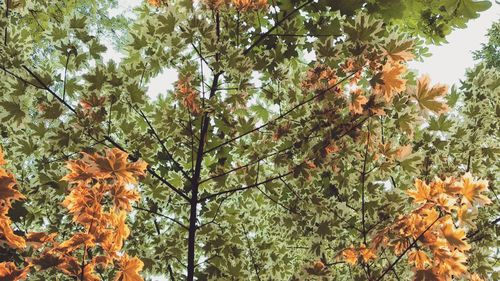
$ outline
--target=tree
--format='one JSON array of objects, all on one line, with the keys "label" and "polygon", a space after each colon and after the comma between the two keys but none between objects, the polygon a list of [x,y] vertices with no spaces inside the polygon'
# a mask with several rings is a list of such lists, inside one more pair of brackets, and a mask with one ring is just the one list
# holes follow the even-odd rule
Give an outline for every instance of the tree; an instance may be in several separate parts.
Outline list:
[{"label": "tree", "polygon": [[[17,178],[16,190],[27,199],[9,204],[8,214],[17,236],[24,239],[36,231],[52,238],[42,244],[50,251],[69,255],[42,265],[33,261],[44,256],[3,244],[0,273],[22,276],[29,274],[30,281],[65,274],[80,280],[140,280],[138,274],[188,280],[274,280],[305,279],[406,280],[415,275],[416,280],[493,277],[498,247],[498,207],[478,208],[477,197],[490,204],[486,184],[468,174],[487,180],[491,191],[496,192],[498,145],[497,107],[498,69],[482,64],[472,71],[460,90],[451,89],[408,71],[405,62],[427,56],[424,42],[441,43],[453,28],[461,27],[492,4],[487,1],[320,1],[176,1],[148,0],[134,10],[133,16],[113,13],[116,1],[29,1],[11,0],[2,2],[1,36],[4,40],[0,49],[2,144],[12,172]],[[155,99],[146,96],[148,82],[169,67],[179,73],[175,89]],[[385,238],[398,238],[391,232],[402,225],[410,227],[400,252],[377,250]],[[119,61],[104,59],[106,50],[118,49],[124,57]],[[84,198],[93,199],[82,210],[73,207]],[[111,246],[98,239],[103,235],[116,238]],[[432,267],[439,260],[453,269]],[[436,244],[421,239],[436,234]],[[92,207],[107,219],[97,219]],[[89,216],[83,222],[79,217],[80,212]],[[436,194],[434,186],[446,186]]]}]

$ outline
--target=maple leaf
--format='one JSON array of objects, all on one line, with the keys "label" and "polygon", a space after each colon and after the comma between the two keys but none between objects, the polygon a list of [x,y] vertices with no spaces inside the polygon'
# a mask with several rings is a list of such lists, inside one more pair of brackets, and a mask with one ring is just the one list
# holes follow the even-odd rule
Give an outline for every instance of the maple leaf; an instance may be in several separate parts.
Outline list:
[{"label": "maple leaf", "polygon": [[359,251],[360,255],[365,263],[366,263],[376,258],[376,254],[374,249],[372,248],[368,248],[363,244],[362,244],[359,249]]},{"label": "maple leaf", "polygon": [[162,1],[160,0],[147,0],[148,4],[150,4],[152,6],[156,7],[160,7],[162,5]]},{"label": "maple leaf", "polygon": [[44,232],[31,232],[26,235],[26,242],[34,248],[37,249],[39,248],[46,243],[50,242],[54,242],[54,239],[56,235],[57,237],[57,233],[48,234]]},{"label": "maple leaf", "polygon": [[474,179],[470,173],[466,173],[462,178],[462,181],[458,185],[461,189],[461,193],[463,194],[465,203],[469,206],[472,206],[473,204],[486,205],[491,203],[490,199],[481,193],[488,190],[488,182],[484,180],[480,180],[478,181]]},{"label": "maple leaf", "polygon": [[474,229],[476,228],[476,224],[474,222],[477,217],[478,214],[476,209],[471,210],[470,211],[468,206],[464,204],[458,209],[457,213],[457,217],[459,221],[460,225],[464,225]]},{"label": "maple leaf", "polygon": [[417,82],[416,100],[419,106],[423,110],[428,110],[433,112],[439,114],[446,112],[448,108],[446,101],[440,101],[448,91],[448,87],[446,85],[436,84],[431,89],[430,84],[430,77],[427,75],[423,75]]},{"label": "maple leaf", "polygon": [[414,199],[415,203],[424,203],[432,199],[430,187],[423,181],[419,179],[415,179],[415,189],[409,190],[406,193],[411,197]]},{"label": "maple leaf", "polygon": [[437,268],[437,273],[444,276],[449,276],[454,275],[452,276],[459,277],[467,272],[467,268],[465,264],[467,260],[465,254],[458,250],[454,250],[453,252],[444,251],[445,255],[441,254],[440,256],[435,254],[435,256],[439,256],[436,258],[439,260]]},{"label": "maple leaf", "polygon": [[68,161],[67,163],[67,167],[71,172],[64,176],[64,177],[61,179],[72,183],[79,182],[80,182],[84,184],[91,180],[96,176],[95,169],[90,165],[86,162],[81,160],[77,160],[73,161]]},{"label": "maple leaf", "polygon": [[45,252],[38,258],[34,258],[36,259],[31,260],[31,264],[35,265],[40,267],[39,270],[44,270],[52,267],[56,267],[65,262],[65,258],[57,254],[53,254],[49,252]]},{"label": "maple leaf", "polygon": [[137,191],[127,189],[124,184],[120,184],[112,188],[111,191],[113,198],[115,208],[122,209],[129,211],[132,209],[131,202],[138,200],[140,197]]},{"label": "maple leaf", "polygon": [[101,213],[101,207],[100,202],[103,195],[98,193],[96,189],[90,189],[85,186],[78,186],[71,191],[69,195],[68,195],[61,204],[65,207],[74,215],[73,221],[82,223],[83,224],[93,221],[96,216]]},{"label": "maple leaf", "polygon": [[442,227],[443,236],[444,236],[451,247],[456,248],[462,251],[466,251],[470,249],[471,248],[469,244],[465,241],[466,237],[465,231],[462,229],[455,229],[451,220],[452,219],[447,219],[449,220],[446,220]]},{"label": "maple leaf", "polygon": [[350,97],[349,108],[350,112],[356,114],[362,114],[363,112],[363,105],[367,104],[368,100],[363,94],[361,90],[359,89],[355,91],[351,91]]},{"label": "maple leaf", "polygon": [[116,228],[115,235],[115,239],[114,244],[117,249],[121,249],[123,245],[123,241],[130,235],[130,231],[127,225],[126,224],[126,219],[127,213],[124,211],[120,211],[116,212],[112,212],[112,221]]},{"label": "maple leaf", "polygon": [[4,202],[0,206],[0,214],[6,214],[11,207],[11,201],[25,199],[25,197],[18,191],[14,188],[17,184],[15,179],[13,175],[0,168],[0,202]]},{"label": "maple leaf", "polygon": [[94,246],[94,241],[95,239],[93,235],[85,233],[75,233],[71,238],[65,241],[58,245],[55,249],[62,252],[66,252],[68,253],[73,251],[79,247],[84,244],[90,247]]},{"label": "maple leaf", "polygon": [[414,263],[416,268],[420,270],[425,268],[426,263],[427,264],[430,264],[431,262],[430,260],[424,251],[418,250],[414,250],[408,254],[408,262],[410,263]]},{"label": "maple leaf", "polygon": [[119,264],[120,269],[114,280],[117,281],[143,281],[143,278],[139,275],[139,271],[141,271],[143,267],[143,262],[139,258],[135,257],[130,258],[127,254],[120,257]]},{"label": "maple leaf", "polygon": [[400,41],[396,39],[392,38],[388,43],[383,49],[384,49],[385,54],[395,61],[408,61],[413,59],[415,55],[411,52],[413,48],[413,42],[412,40]]},{"label": "maple leaf", "polygon": [[[78,260],[72,256],[68,256],[63,263],[61,263],[56,267],[67,275],[75,277],[79,280],[82,276],[82,267]],[[101,279],[97,277],[94,273],[94,264],[91,262],[84,265],[83,274],[83,278],[80,280],[91,281],[100,281]]]},{"label": "maple leaf", "polygon": [[26,247],[26,243],[23,237],[16,235],[12,229],[10,225],[11,225],[11,220],[6,216],[2,214],[0,214],[0,237],[3,235],[10,247],[15,248],[22,248]]},{"label": "maple leaf", "polygon": [[28,271],[29,271],[29,267],[26,267],[22,269],[18,269],[14,263],[12,262],[1,262],[0,265],[0,279],[3,281],[15,281],[22,280],[26,279]]},{"label": "maple leaf", "polygon": [[406,80],[400,77],[407,71],[405,65],[393,61],[389,61],[383,66],[381,75],[380,79],[382,84],[378,83],[375,87],[375,93],[383,96],[387,102],[391,101],[393,96],[397,93],[405,90]]},{"label": "maple leaf", "polygon": [[356,264],[358,259],[356,251],[351,247],[349,248],[347,248],[342,251],[342,256],[345,261],[349,264],[351,265],[355,265]]},{"label": "maple leaf", "polygon": [[145,171],[147,167],[147,163],[141,160],[137,161],[133,163],[128,163],[127,158],[128,158],[128,154],[116,148],[106,150],[105,156],[101,156],[97,154],[93,155],[88,155],[89,159],[87,161],[96,163],[99,174],[99,178],[109,178],[116,177],[119,182],[126,183],[137,183],[137,178],[145,175],[144,171]]}]

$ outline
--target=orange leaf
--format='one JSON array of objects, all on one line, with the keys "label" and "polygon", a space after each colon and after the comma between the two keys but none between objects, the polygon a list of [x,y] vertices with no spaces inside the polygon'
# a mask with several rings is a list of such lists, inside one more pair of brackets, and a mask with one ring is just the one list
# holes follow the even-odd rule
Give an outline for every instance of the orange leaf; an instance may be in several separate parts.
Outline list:
[{"label": "orange leaf", "polygon": [[349,104],[349,109],[351,113],[358,114],[362,114],[363,112],[363,106],[368,103],[368,99],[364,96],[361,90],[355,90],[357,91],[352,91],[350,95],[351,98]]},{"label": "orange leaf", "polygon": [[393,96],[397,93],[405,90],[406,80],[400,77],[407,71],[405,65],[392,61],[388,61],[383,67],[380,79],[382,80],[382,84],[377,84],[375,88],[375,92],[383,96],[387,102],[391,101]]},{"label": "orange leaf", "polygon": [[442,231],[444,236],[449,244],[452,248],[456,248],[462,251],[466,251],[470,249],[471,248],[469,244],[465,241],[466,237],[465,231],[462,229],[455,229],[451,220],[452,219],[447,219],[442,227]]},{"label": "orange leaf", "polygon": [[342,255],[344,259],[347,263],[351,265],[355,265],[356,264],[358,259],[356,251],[351,247],[352,248],[347,248],[342,251]]},{"label": "orange leaf", "polygon": [[414,281],[444,281],[445,279],[439,276],[435,271],[431,269],[427,269],[425,270],[417,270],[414,277]]},{"label": "orange leaf", "polygon": [[2,149],[0,146],[0,165],[6,165],[7,163],[4,158],[4,154]]},{"label": "orange leaf", "polygon": [[415,179],[415,189],[409,190],[406,192],[409,196],[413,198],[415,203],[424,203],[432,199],[431,195],[430,194],[431,191],[429,186],[423,181],[419,179]]},{"label": "orange leaf", "polygon": [[126,253],[120,259],[120,266],[119,264],[120,269],[118,273],[115,278],[115,281],[143,281],[143,278],[139,275],[139,271],[141,271],[143,267],[143,262],[139,258],[135,257],[130,258]]},{"label": "orange leaf", "polygon": [[29,271],[29,267],[25,267],[24,269],[18,269],[14,263],[12,262],[3,262],[1,263],[0,264],[0,280],[5,281],[15,281],[22,280],[26,279],[28,271]]},{"label": "orange leaf", "polygon": [[85,233],[75,233],[71,238],[63,242],[55,248],[59,251],[66,252],[71,252],[79,247],[84,244],[88,246],[93,246],[94,244],[94,238],[92,235]]},{"label": "orange leaf", "polygon": [[57,233],[47,234],[44,232],[31,232],[26,235],[26,242],[28,242],[28,244],[32,246],[36,249],[40,248],[43,244],[54,241],[54,237],[57,236]]},{"label": "orange leaf", "polygon": [[65,262],[65,258],[61,257],[60,255],[56,255],[49,252],[45,252],[38,258],[32,260],[31,263],[34,265],[40,266],[40,270],[44,270],[52,267],[56,267]]},{"label": "orange leaf", "polygon": [[376,258],[376,254],[374,249],[372,248],[365,248],[367,247],[363,244],[362,244],[359,249],[360,254],[363,259],[364,262],[366,263]]},{"label": "orange leaf", "polygon": [[15,248],[22,248],[26,247],[26,243],[23,237],[19,236],[15,234],[14,233],[10,225],[11,223],[10,219],[4,215],[0,213],[0,235],[3,235],[7,241],[10,247]]},{"label": "orange leaf", "polygon": [[469,206],[476,204],[483,205],[491,204],[491,201],[487,196],[480,194],[488,190],[488,185],[487,181],[483,180],[475,180],[470,173],[466,173],[462,178],[462,182],[457,185],[461,187],[461,193],[463,194],[465,203]]},{"label": "orange leaf", "polygon": [[408,256],[408,259],[409,263],[414,263],[416,268],[420,270],[425,268],[425,264],[430,264],[431,262],[426,253],[420,250],[415,250],[411,252],[410,252]]},{"label": "orange leaf", "polygon": [[111,194],[112,192],[114,202],[114,206],[119,209],[121,209],[129,211],[132,209],[131,202],[138,200],[140,197],[137,191],[127,189],[124,184],[120,184],[111,189]]}]

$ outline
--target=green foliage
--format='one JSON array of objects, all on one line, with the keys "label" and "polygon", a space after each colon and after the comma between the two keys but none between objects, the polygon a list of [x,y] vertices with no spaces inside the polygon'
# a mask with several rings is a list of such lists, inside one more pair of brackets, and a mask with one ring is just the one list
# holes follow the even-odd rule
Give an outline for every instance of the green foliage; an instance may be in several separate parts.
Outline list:
[{"label": "green foliage", "polygon": [[[328,280],[367,280],[363,268],[337,263],[339,251],[352,244],[362,243],[376,230],[410,208],[403,191],[411,186],[415,177],[456,176],[467,170],[490,181],[491,189],[498,192],[498,113],[499,73],[496,67],[495,36],[477,57],[487,61],[470,71],[461,88],[448,95],[449,112],[439,116],[422,111],[414,97],[416,83],[414,75],[405,73],[406,89],[397,93],[389,103],[372,94],[361,115],[350,112],[347,85],[353,71],[346,64],[364,68],[356,84],[368,93],[381,84],[382,68],[395,53],[408,52],[421,60],[427,52],[421,41],[443,42],[453,28],[461,27],[491,5],[486,1],[458,0],[434,1],[298,1],[282,0],[265,10],[238,13],[233,7],[215,11],[196,1],[171,1],[158,8],[143,3],[129,15],[110,16],[116,1],[63,1],[27,0],[10,7],[7,14],[5,0],[1,2],[0,35],[0,118],[1,141],[27,201],[14,209],[12,218],[23,231],[55,231],[64,237],[75,226],[60,204],[68,188],[60,179],[66,172],[64,160],[76,158],[81,151],[92,152],[115,146],[127,151],[133,160],[141,158],[150,164],[149,174],[139,185],[142,197],[130,221],[131,235],[125,247],[129,254],[141,257],[145,265],[145,276],[166,276],[184,280],[188,264],[189,241],[194,240],[194,260],[189,258],[198,280],[310,280],[314,278]],[[493,206],[480,213],[476,222],[480,230],[474,236],[471,272],[495,275],[493,247],[498,249],[498,226],[488,224],[499,215]],[[332,69],[339,83],[339,93],[303,87],[311,70],[320,66]],[[148,83],[166,68],[178,70],[180,83],[154,100],[147,95]],[[401,280],[408,280],[413,274],[403,261],[394,267]],[[371,276],[379,276],[389,263],[382,257],[373,264]],[[311,270],[312,262],[321,260],[328,265],[328,275]],[[115,62],[106,58],[106,51],[117,50],[124,58]],[[328,154],[329,145],[338,146],[338,150]],[[40,273],[32,280],[42,280],[47,273]],[[384,116],[369,110],[379,108]]]}]

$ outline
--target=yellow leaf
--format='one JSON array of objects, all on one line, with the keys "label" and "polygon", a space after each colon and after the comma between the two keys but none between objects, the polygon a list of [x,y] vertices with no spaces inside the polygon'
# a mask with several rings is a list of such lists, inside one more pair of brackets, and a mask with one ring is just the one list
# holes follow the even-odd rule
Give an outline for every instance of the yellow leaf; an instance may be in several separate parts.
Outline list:
[{"label": "yellow leaf", "polygon": [[461,188],[461,193],[463,194],[465,203],[469,206],[476,204],[482,205],[486,205],[491,203],[490,199],[481,193],[488,190],[488,185],[487,181],[483,180],[475,180],[470,173],[466,173],[462,178],[462,181],[458,184]]},{"label": "yellow leaf", "polygon": [[426,263],[427,264],[430,264],[431,262],[426,253],[420,250],[415,250],[411,252],[410,252],[408,256],[408,262],[410,263],[414,263],[416,268],[420,270],[425,268]]},{"label": "yellow leaf", "polygon": [[432,199],[430,192],[431,192],[430,187],[423,181],[419,179],[415,179],[415,189],[409,190],[406,192],[409,196],[413,198],[415,203],[424,203]]},{"label": "yellow leaf", "polygon": [[387,102],[391,101],[393,96],[397,93],[405,90],[406,86],[406,80],[400,77],[407,71],[405,65],[392,61],[388,61],[383,67],[381,76],[382,84],[377,84],[375,88],[375,92],[383,96]]},{"label": "yellow leaf", "polygon": [[430,79],[428,75],[424,75],[418,80],[417,85],[416,101],[422,110],[428,110],[438,114],[445,113],[448,109],[447,102],[441,99],[446,95],[448,90],[448,86],[439,84],[435,85],[431,88],[430,85]]},{"label": "yellow leaf", "polygon": [[355,250],[351,247],[349,248],[347,248],[342,251],[342,256],[345,261],[349,264],[351,265],[355,265],[357,262],[358,258]]},{"label": "yellow leaf", "polygon": [[363,107],[368,101],[368,99],[363,95],[362,91],[358,89],[359,90],[353,91],[351,92],[350,96],[349,109],[351,113],[358,114],[362,114],[363,112]]},{"label": "yellow leaf", "polygon": [[441,229],[443,233],[443,235],[446,239],[449,244],[452,248],[456,248],[462,251],[466,251],[470,249],[470,245],[465,241],[466,237],[465,231],[462,229],[455,229],[453,225],[453,223],[449,217],[447,220],[445,220],[443,225]]},{"label": "yellow leaf", "polygon": [[119,271],[115,278],[115,281],[143,281],[143,279],[139,274],[138,272],[142,270],[143,266],[143,262],[139,259],[135,257],[130,258],[127,254],[125,254],[121,257],[120,258]]},{"label": "yellow leaf", "polygon": [[457,214],[458,219],[461,226],[462,225],[467,226],[473,229],[477,228],[476,227],[476,225],[474,222],[477,217],[478,214],[476,209],[469,210],[468,206],[464,204],[458,209]]}]

